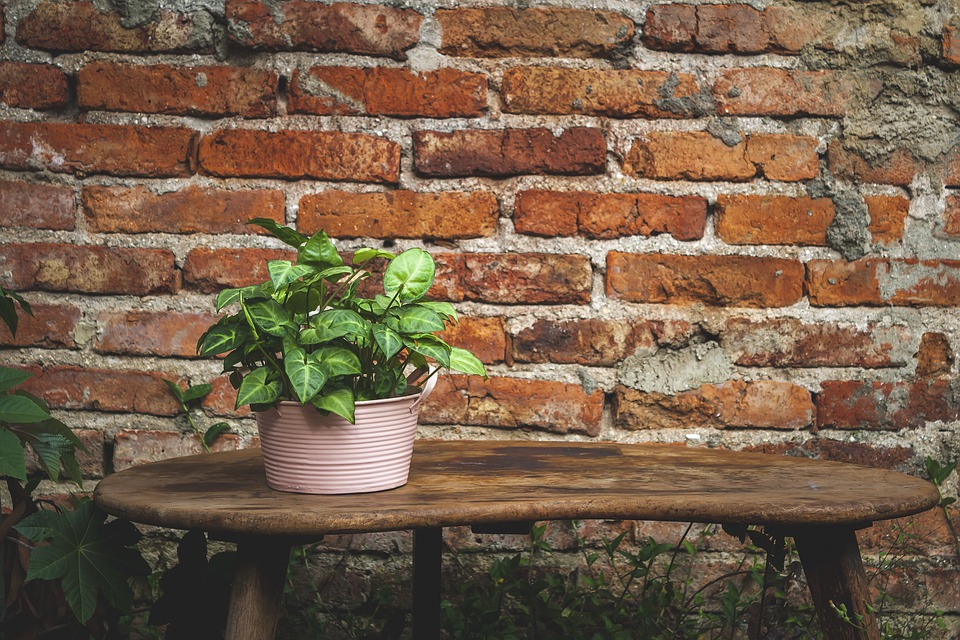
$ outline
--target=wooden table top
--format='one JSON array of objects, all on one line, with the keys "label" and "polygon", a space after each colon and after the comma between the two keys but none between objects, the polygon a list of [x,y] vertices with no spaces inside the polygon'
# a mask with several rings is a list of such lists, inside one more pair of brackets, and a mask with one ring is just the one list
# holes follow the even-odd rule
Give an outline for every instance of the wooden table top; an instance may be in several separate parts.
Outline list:
[{"label": "wooden table top", "polygon": [[937,505],[937,489],[927,481],[896,472],[843,463],[700,448],[609,443],[417,440],[409,482],[403,487],[378,493],[323,496],[277,492],[267,487],[259,449],[197,455],[141,465],[108,476],[96,486],[95,502],[107,512],[140,523],[180,529],[200,529],[216,534],[309,536],[330,533],[366,532],[501,522],[573,519],[625,519],[792,526],[815,525],[866,525],[873,521],[915,514]]}]

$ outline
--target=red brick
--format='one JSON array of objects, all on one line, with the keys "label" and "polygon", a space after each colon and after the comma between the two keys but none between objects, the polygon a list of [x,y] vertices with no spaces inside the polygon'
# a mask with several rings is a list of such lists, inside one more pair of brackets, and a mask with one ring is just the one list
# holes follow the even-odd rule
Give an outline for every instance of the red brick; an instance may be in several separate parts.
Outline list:
[{"label": "red brick", "polygon": [[209,313],[170,311],[133,311],[129,312],[102,312],[98,318],[98,334],[93,346],[95,351],[108,354],[195,357],[197,341],[205,330],[217,321],[218,316]]},{"label": "red brick", "polygon": [[216,249],[200,247],[190,250],[184,262],[183,273],[184,285],[208,293],[218,293],[224,288],[238,287],[259,284],[269,279],[266,261],[278,259],[294,260],[297,253],[290,251],[267,249]]},{"label": "red brick", "polygon": [[909,212],[910,201],[906,198],[891,196],[865,196],[864,199],[867,205],[870,218],[869,230],[874,242],[885,244],[895,243],[903,239],[906,219]]},{"label": "red brick", "polygon": [[869,158],[853,150],[847,149],[839,142],[832,142],[828,149],[828,161],[831,172],[837,177],[857,182],[887,184],[901,186],[909,186],[917,173],[922,170],[922,165],[907,150],[901,150],[876,158]]},{"label": "red brick", "polygon": [[[853,106],[858,103],[857,91],[860,87],[852,76],[832,71],[804,71],[759,67],[755,68],[723,70],[713,87],[713,95],[717,102],[717,111],[723,115],[750,116],[777,116],[781,117],[812,116],[841,117]],[[870,92],[866,99],[874,98],[881,87],[879,81],[863,82],[863,90]]]},{"label": "red brick", "polygon": [[179,405],[163,382],[164,375],[157,372],[137,370],[118,370],[71,366],[55,366],[43,370],[25,382],[23,388],[42,398],[54,409],[88,410],[172,416],[179,412]]},{"label": "red brick", "polygon": [[703,237],[706,222],[707,204],[704,198],[697,196],[668,196],[656,194],[602,194],[587,192],[560,192],[528,189],[517,194],[514,221],[516,232],[550,237],[581,235],[592,238],[606,239],[636,235],[649,236],[668,233],[678,240],[695,240]]},{"label": "red brick", "polygon": [[12,336],[5,323],[0,323],[0,344],[8,346],[51,348],[58,349],[75,349],[80,348],[73,335],[81,318],[81,310],[75,306],[63,304],[31,304],[33,316],[20,312],[16,336]]},{"label": "red brick", "polygon": [[699,104],[700,87],[695,77],[689,74],[657,71],[580,69],[524,66],[507,69],[504,74],[500,93],[504,112],[542,115],[557,114],[561,115],[580,114],[620,118],[640,117],[649,118],[682,118],[701,115],[702,108]]},{"label": "red brick", "polygon": [[807,289],[811,304],[815,306],[885,306],[892,305],[921,307],[930,306],[955,306],[960,304],[960,261],[934,260],[864,258],[853,262],[822,260],[814,260],[807,263]]},{"label": "red brick", "polygon": [[732,381],[717,385],[703,385],[698,389],[673,396],[654,392],[644,392],[620,386],[615,389],[615,426],[630,430],[703,427],[728,428],[801,429],[813,424],[814,408],[810,392],[806,389],[790,382],[768,381]]},{"label": "red brick", "polygon": [[943,178],[945,187],[960,187],[960,145],[951,148],[946,154],[946,165]]},{"label": "red brick", "polygon": [[383,5],[365,5],[342,2],[327,4],[297,0],[282,0],[278,2],[261,2],[254,0],[226,0],[226,15],[231,40],[243,47],[276,51],[297,51],[340,52],[405,59],[405,51],[418,43],[422,15],[410,9],[396,8]]},{"label": "red brick", "polygon": [[534,429],[560,433],[578,433],[593,436],[598,436],[605,394],[599,389],[588,394],[581,386],[553,381],[524,379],[505,377],[491,377],[485,381],[477,376],[446,375],[440,377],[434,393],[425,401],[421,414],[423,424],[452,424],[485,426],[509,429]]},{"label": "red brick", "polygon": [[702,303],[710,305],[744,307],[770,307],[789,306],[799,301],[802,295],[803,264],[791,260],[742,256],[690,256],[609,252],[607,260],[606,292],[609,297],[640,303],[679,304]]},{"label": "red brick", "polygon": [[89,50],[128,53],[213,52],[213,30],[212,18],[204,12],[186,13],[159,10],[155,19],[142,26],[127,28],[121,24],[121,16],[115,12],[104,13],[97,10],[92,2],[81,0],[68,2],[41,2],[33,12],[21,19],[17,27],[16,41],[23,46],[58,52],[72,51],[81,52]]},{"label": "red brick", "polygon": [[[88,451],[77,449],[75,453],[82,476],[86,478],[102,478],[105,472],[104,433],[98,430],[90,429],[72,429],[74,434]],[[40,471],[41,467],[38,458],[32,449],[27,448],[25,459],[28,473]],[[61,478],[66,477],[61,474]]]},{"label": "red brick", "polygon": [[917,376],[924,377],[946,376],[950,374],[955,360],[952,348],[947,337],[942,333],[929,332],[922,335],[919,349],[916,355],[917,363]]},{"label": "red brick", "polygon": [[[166,459],[204,453],[203,447],[198,437],[192,433],[188,433],[135,429],[123,429],[117,432],[114,440],[113,471],[120,471],[135,466]],[[238,435],[228,433],[219,436],[211,447],[211,451],[218,452],[242,449],[242,442]]]},{"label": "red brick", "polygon": [[826,246],[827,230],[834,218],[835,212],[833,202],[827,198],[816,199],[805,197],[735,195],[720,195],[717,200],[716,213],[716,234],[725,243],[743,245],[759,245],[768,244]]},{"label": "red brick", "polygon": [[499,216],[499,204],[495,195],[486,191],[423,193],[403,190],[367,193],[354,193],[332,190],[303,196],[299,202],[298,227],[303,233],[313,233],[323,228],[331,237],[344,238],[370,237],[375,238],[437,238],[449,240],[490,236],[495,233]]},{"label": "red brick", "polygon": [[890,553],[893,549],[903,549],[906,554],[912,555],[948,557],[956,553],[956,547],[947,524],[945,516],[940,508],[931,510],[900,519],[876,521],[872,526],[857,532],[858,541],[863,554],[868,557],[878,552]]},{"label": "red brick", "polygon": [[506,334],[504,320],[498,317],[480,317],[468,316],[459,318],[459,323],[451,326],[438,335],[450,344],[470,351],[486,364],[498,364],[504,361],[506,350]]},{"label": "red brick", "polygon": [[81,109],[200,116],[229,116],[266,117],[276,115],[279,78],[276,73],[257,69],[220,66],[189,66],[124,64],[107,62],[94,62],[84,66],[79,70],[77,89],[78,105]]},{"label": "red brick", "polygon": [[822,428],[893,430],[924,427],[930,421],[954,421],[960,418],[960,406],[954,390],[949,380],[938,379],[900,382],[824,381],[815,400],[817,411],[817,425]]},{"label": "red brick", "polygon": [[941,230],[941,234],[950,237],[960,237],[960,195],[953,195],[946,198]]},{"label": "red brick", "polygon": [[56,123],[23,123],[6,121],[0,123],[0,167],[16,170],[29,170],[44,169],[58,173],[105,174],[120,176],[169,177],[187,176],[193,173],[192,160],[195,145],[196,133],[186,129],[178,128]]},{"label": "red brick", "polygon": [[239,129],[219,130],[203,137],[200,143],[199,158],[200,165],[205,172],[220,177],[261,177],[265,178],[338,180],[360,182],[396,183],[399,179],[400,148],[397,143],[375,136],[365,134],[321,131],[288,131],[270,132]]},{"label": "red brick", "polygon": [[212,391],[202,400],[201,405],[203,409],[217,416],[246,417],[254,415],[248,404],[236,409],[237,391],[230,383],[228,377],[222,375],[208,380],[212,387]]},{"label": "red brick", "polygon": [[74,188],[64,186],[11,180],[0,182],[0,211],[5,212],[0,225],[6,227],[23,227],[39,229],[64,230],[72,231],[75,227],[77,208]]},{"label": "red brick", "polygon": [[870,368],[902,366],[908,362],[908,354],[903,348],[913,340],[909,329],[903,326],[887,326],[870,324],[863,328],[854,325],[831,322],[806,322],[793,318],[754,320],[735,316],[727,321],[722,336],[722,345],[735,359],[736,364],[743,366],[782,367],[851,367]]},{"label": "red brick", "polygon": [[587,304],[591,299],[592,271],[589,258],[581,255],[514,253],[501,254],[465,253],[436,255],[437,275],[429,296],[438,300],[487,302],[494,304]]},{"label": "red brick", "polygon": [[960,28],[953,26],[945,26],[942,35],[942,55],[944,60],[956,65],[960,65]]},{"label": "red brick", "polygon": [[68,99],[67,77],[58,67],[48,64],[33,64],[18,62],[0,62],[0,102],[10,107],[33,109],[57,109],[66,106]]},{"label": "red brick", "polygon": [[546,128],[495,130],[460,130],[447,133],[434,131],[418,131],[414,133],[414,160],[416,173],[426,177],[460,177],[469,176],[502,177],[525,174],[587,175],[604,173],[606,165],[606,146],[603,131],[593,128],[573,127],[556,136]]},{"label": "red brick", "polygon": [[656,326],[649,321],[620,319],[610,320],[595,318],[557,321],[538,320],[531,326],[512,334],[512,358],[517,362],[576,364],[591,366],[613,366],[632,355],[639,349],[655,349],[657,344],[655,334]]},{"label": "red brick", "polygon": [[167,250],[155,249],[135,249],[114,247],[42,243],[0,245],[0,271],[7,274],[7,283],[15,290],[37,290],[94,293],[143,295],[174,292],[177,288],[173,253]]},{"label": "red brick", "polygon": [[634,142],[624,159],[623,168],[624,173],[660,180],[715,180],[746,181],[762,175],[772,180],[796,181],[813,178],[818,174],[817,141],[811,138],[778,134],[757,134],[731,147],[707,132],[651,132]]},{"label": "red brick", "polygon": [[259,232],[259,228],[245,224],[251,218],[264,216],[283,224],[285,217],[283,191],[263,189],[245,189],[229,190],[212,187],[187,186],[177,191],[155,193],[143,186],[126,187],[116,186],[87,186],[82,190],[82,203],[88,226],[91,231],[105,233],[176,233],[247,234]]},{"label": "red brick", "polygon": [[428,72],[414,73],[406,69],[379,67],[366,68],[331,66],[316,66],[303,73],[295,70],[289,96],[289,112],[327,115],[354,115],[443,118],[480,116],[487,108],[487,81],[485,76],[446,68]]},{"label": "red brick", "polygon": [[652,5],[647,11],[644,29],[643,41],[646,46],[655,49],[712,53],[768,53],[795,54],[812,41],[818,30],[809,28],[813,25],[791,9],[774,7],[761,11],[742,4],[712,4],[702,5],[680,4]]},{"label": "red brick", "polygon": [[442,30],[441,53],[453,56],[482,57],[547,56],[573,58],[607,57],[629,44],[633,38],[635,28],[633,22],[619,13],[607,11],[549,8],[482,7],[474,8],[440,9],[435,14]]}]

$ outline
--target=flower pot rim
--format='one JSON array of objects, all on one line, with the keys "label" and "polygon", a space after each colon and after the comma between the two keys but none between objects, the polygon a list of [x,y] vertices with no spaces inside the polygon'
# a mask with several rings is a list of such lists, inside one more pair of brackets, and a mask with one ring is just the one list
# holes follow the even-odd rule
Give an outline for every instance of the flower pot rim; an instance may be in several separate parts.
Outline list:
[{"label": "flower pot rim", "polygon": [[[394,402],[402,400],[414,400],[423,394],[422,390],[416,393],[412,393],[386,398],[356,401],[356,406],[366,406]],[[272,410],[277,406],[289,406],[314,407],[310,404],[305,404],[298,401],[288,400],[282,400],[277,402],[266,411]]]}]

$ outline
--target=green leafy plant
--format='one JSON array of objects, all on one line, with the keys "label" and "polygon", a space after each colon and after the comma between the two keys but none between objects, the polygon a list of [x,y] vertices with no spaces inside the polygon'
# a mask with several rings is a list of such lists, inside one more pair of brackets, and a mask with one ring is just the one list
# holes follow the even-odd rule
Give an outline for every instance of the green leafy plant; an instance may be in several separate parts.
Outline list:
[{"label": "green leafy plant", "polygon": [[[357,249],[350,264],[344,261],[326,233],[320,231],[309,237],[269,219],[257,218],[250,221],[297,250],[297,261],[271,260],[266,263],[270,279],[262,284],[224,290],[217,296],[217,310],[236,304],[236,312],[223,317],[203,334],[198,343],[198,354],[206,356],[224,355],[223,366],[238,394],[237,407],[248,404],[256,411],[267,409],[282,400],[296,401],[353,421],[356,401],[393,397],[421,388],[428,378],[443,368],[469,374],[486,375],[483,365],[470,351],[449,345],[436,334],[458,319],[452,304],[424,299],[433,283],[436,269],[433,258],[419,247],[396,254],[372,248]],[[360,295],[361,282],[374,275],[373,266],[384,262],[381,293],[368,298]]]},{"label": "green leafy plant", "polygon": [[217,422],[203,431],[193,418],[193,411],[196,405],[212,391],[212,385],[208,384],[193,385],[183,389],[175,382],[163,379],[170,392],[177,400],[183,413],[186,417],[192,430],[198,437],[205,451],[210,452],[210,447],[221,434],[229,432],[231,426],[226,422]]}]

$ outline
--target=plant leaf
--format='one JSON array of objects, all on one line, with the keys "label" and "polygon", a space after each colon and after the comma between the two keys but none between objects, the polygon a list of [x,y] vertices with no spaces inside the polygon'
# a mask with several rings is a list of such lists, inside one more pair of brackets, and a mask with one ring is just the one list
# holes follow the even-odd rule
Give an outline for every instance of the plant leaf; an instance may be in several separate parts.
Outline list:
[{"label": "plant leaf", "polygon": [[455,323],[459,321],[458,315],[453,305],[449,302],[421,301],[416,304],[432,310],[445,318],[447,318]]},{"label": "plant leaf", "polygon": [[218,295],[216,301],[216,308],[218,312],[224,307],[239,300],[242,296],[243,300],[249,301],[268,298],[274,292],[272,282],[268,281],[263,283],[239,288],[234,288],[222,290]]},{"label": "plant leaf", "polygon": [[303,349],[295,348],[286,350],[284,361],[284,368],[292,386],[300,402],[307,403],[317,394],[326,382],[327,378],[327,372],[316,354],[307,354]]},{"label": "plant leaf", "polygon": [[329,376],[355,375],[361,373],[361,364],[359,359],[355,353],[346,348],[333,346],[335,347],[326,347],[318,349],[314,354],[327,372]]},{"label": "plant leaf", "polygon": [[338,252],[335,246],[325,232],[319,231],[306,241],[300,250],[298,256],[298,262],[317,263],[327,266],[338,267],[343,265],[343,261]]},{"label": "plant leaf", "polygon": [[284,335],[296,327],[286,310],[274,299],[258,301],[246,306],[252,321],[260,328],[268,334],[279,337]]},{"label": "plant leaf", "polygon": [[318,409],[331,412],[342,417],[352,424],[355,424],[355,401],[353,393],[350,389],[344,388],[339,388],[323,396],[318,396],[310,403]]},{"label": "plant leaf", "polygon": [[255,218],[248,220],[246,224],[252,224],[261,227],[286,244],[299,249],[307,240],[306,236],[290,228],[282,225],[271,219],[265,218]]},{"label": "plant leaf", "polygon": [[353,256],[353,263],[358,265],[376,258],[384,258],[391,260],[395,258],[395,254],[382,250],[366,247],[356,250]]},{"label": "plant leaf", "polygon": [[12,432],[6,429],[0,429],[0,476],[9,476],[22,481],[26,480],[26,471],[25,464],[24,447],[19,438]]},{"label": "plant leaf", "polygon": [[235,326],[223,325],[215,325],[208,330],[206,334],[202,337],[198,350],[199,355],[207,356],[218,355],[233,350],[249,335],[249,331],[245,328],[239,328]]},{"label": "plant leaf", "polygon": [[414,337],[404,338],[404,343],[408,349],[434,360],[439,363],[443,368],[450,368],[451,347],[446,343],[435,336],[427,334]]},{"label": "plant leaf", "polygon": [[172,381],[167,379],[163,379],[163,381],[169,390],[172,395],[182,404],[184,402],[184,398],[183,391],[178,384]]},{"label": "plant leaf", "polygon": [[394,296],[399,290],[399,299],[405,302],[417,300],[425,295],[433,283],[436,269],[434,260],[430,254],[418,248],[413,248],[405,251],[392,260],[385,270],[383,280],[384,291],[387,296]]},{"label": "plant leaf", "polygon": [[347,309],[327,309],[314,316],[310,321],[310,326],[300,332],[300,341],[304,344],[317,344],[325,342],[341,337],[348,336],[362,339],[366,337],[368,328],[368,323],[361,315],[354,311]]},{"label": "plant leaf", "polygon": [[470,351],[456,347],[451,347],[450,360],[449,368],[454,371],[474,375],[479,375],[485,378],[487,377],[483,363]]},{"label": "plant leaf", "polygon": [[417,334],[432,333],[438,331],[442,331],[445,327],[443,319],[435,312],[420,305],[416,304],[402,307],[397,313],[397,328],[401,334]]},{"label": "plant leaf", "polygon": [[274,402],[280,395],[282,386],[280,381],[269,367],[264,366],[256,369],[247,374],[243,379],[238,390],[236,409],[246,404],[268,404]]},{"label": "plant leaf", "polygon": [[229,432],[231,428],[230,424],[226,422],[220,422],[210,426],[204,433],[203,438],[204,442],[209,446],[213,444],[217,437],[224,433]]},{"label": "plant leaf", "polygon": [[204,383],[192,386],[186,389],[183,393],[183,401],[186,403],[201,399],[207,395],[212,391],[212,385]]},{"label": "plant leaf", "polygon": [[22,395],[0,395],[0,421],[16,424],[26,424],[38,422],[45,420],[51,417],[48,412],[31,399]]},{"label": "plant leaf", "polygon": [[24,370],[0,366],[0,392],[6,391],[32,377],[32,374]]},{"label": "plant leaf", "polygon": [[384,353],[384,358],[388,360],[398,353],[403,348],[403,341],[401,337],[397,332],[383,324],[375,324],[372,329],[373,337],[380,349]]},{"label": "plant leaf", "polygon": [[40,434],[35,441],[30,444],[36,453],[44,470],[51,479],[56,482],[59,480],[61,466],[67,458],[75,458],[75,449],[72,442],[59,434]]},{"label": "plant leaf", "polygon": [[274,291],[278,291],[283,287],[298,280],[302,277],[311,273],[315,270],[309,266],[300,264],[294,265],[291,261],[285,260],[271,260],[267,262],[267,267],[269,275]]}]

